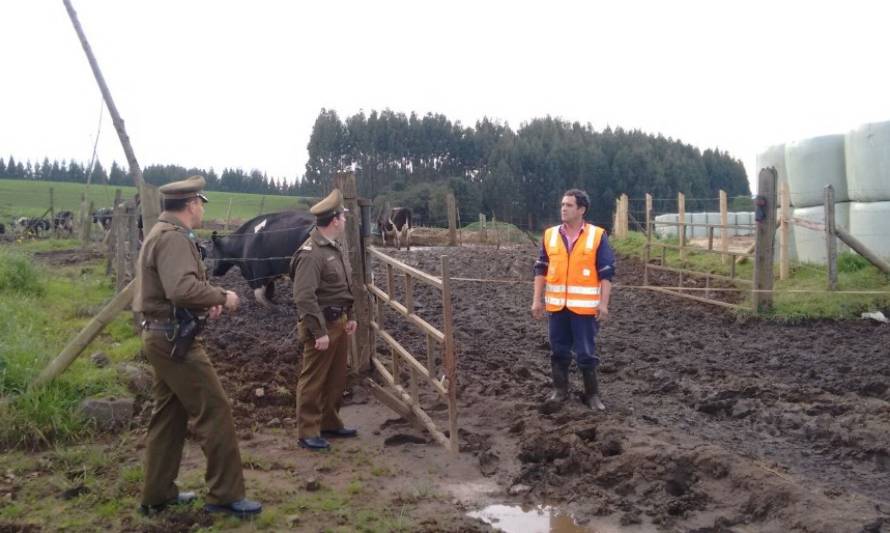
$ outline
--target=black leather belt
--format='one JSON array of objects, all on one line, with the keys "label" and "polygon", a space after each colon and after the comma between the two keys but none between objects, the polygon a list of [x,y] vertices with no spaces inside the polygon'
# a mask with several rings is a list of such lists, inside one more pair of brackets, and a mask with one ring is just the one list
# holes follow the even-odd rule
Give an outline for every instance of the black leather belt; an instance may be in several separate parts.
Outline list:
[{"label": "black leather belt", "polygon": [[173,322],[165,321],[143,320],[141,326],[143,330],[154,331],[162,331],[167,333],[171,333],[174,328]]},{"label": "black leather belt", "polygon": [[322,313],[326,321],[330,321],[332,322],[337,320],[343,316],[348,314],[350,307],[348,306],[327,306],[322,309]]}]

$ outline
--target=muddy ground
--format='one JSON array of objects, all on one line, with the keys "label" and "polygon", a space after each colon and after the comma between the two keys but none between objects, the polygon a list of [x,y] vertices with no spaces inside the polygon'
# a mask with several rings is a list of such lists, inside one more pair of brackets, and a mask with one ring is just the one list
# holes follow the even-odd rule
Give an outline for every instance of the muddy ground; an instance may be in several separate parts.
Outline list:
[{"label": "muddy ground", "polygon": [[[529,315],[532,249],[441,248],[391,252],[411,265],[438,276],[442,253],[450,256],[451,276],[493,281],[454,281],[456,341],[458,351],[461,460],[478,466],[472,476],[496,482],[496,489],[477,493],[478,505],[494,502],[548,503],[570,512],[581,525],[605,519],[640,530],[692,531],[880,531],[890,526],[890,327],[876,323],[820,321],[789,325],[735,317],[724,310],[633,288],[642,281],[641,265],[629,259],[619,263],[610,319],[598,337],[602,396],[608,409],[603,415],[585,410],[577,400],[555,410],[541,405],[550,388],[546,321],[536,322]],[[299,356],[293,329],[295,318],[292,305],[286,302],[271,312],[258,309],[236,272],[228,274],[223,283],[236,286],[246,302],[243,311],[210,328],[208,346],[233,399],[240,436],[247,440],[264,427],[292,427]],[[371,398],[360,384],[354,385],[348,401],[381,411],[377,427],[359,423],[361,430],[383,440],[413,431]],[[384,323],[415,353],[425,354],[425,340],[389,313]],[[441,304],[435,291],[417,289],[417,313],[438,326]],[[438,422],[444,421],[443,403],[426,394],[423,401]],[[426,447],[425,457],[447,454],[430,442],[414,446]],[[289,283],[278,282],[279,300],[288,300]],[[580,390],[579,375],[573,372],[573,390]]]},{"label": "muddy ground", "polygon": [[[485,531],[489,527],[464,515],[490,504],[552,505],[588,531],[890,531],[890,326],[864,321],[785,324],[738,317],[724,310],[638,289],[643,274],[639,262],[620,259],[609,319],[598,336],[601,387],[606,413],[590,413],[576,399],[557,409],[542,402],[549,392],[549,349],[545,321],[532,321],[529,311],[534,248],[464,248],[424,248],[391,253],[413,266],[439,276],[442,254],[450,255],[459,379],[460,455],[455,457],[372,398],[358,378],[352,381],[342,414],[348,423],[359,427],[362,438],[336,443],[332,454],[314,454],[296,447],[294,392],[300,360],[289,281],[275,284],[279,305],[270,311],[258,307],[237,270],[215,281],[240,293],[243,308],[211,325],[205,335],[208,351],[232,400],[251,494],[261,496],[271,511],[304,496],[307,479],[316,479],[335,494],[361,483],[358,498],[369,508],[384,509],[396,527],[404,514],[410,531]],[[317,531],[333,524],[343,530],[359,529],[354,518],[304,501],[292,529]],[[131,531],[188,530],[211,524],[205,515],[174,515],[147,528],[135,522]],[[412,352],[425,355],[426,341],[411,327],[388,312],[383,323]],[[418,286],[415,296],[418,315],[441,326],[440,293]],[[188,444],[183,470],[200,491],[203,459],[195,443]],[[445,404],[426,391],[422,403],[443,429],[448,414]],[[86,258],[59,252],[46,259],[66,262]],[[136,426],[144,431],[149,402]],[[572,390],[580,391],[579,375],[573,372]],[[385,286],[384,272],[378,268],[374,280]],[[380,359],[390,360],[380,344]]]}]

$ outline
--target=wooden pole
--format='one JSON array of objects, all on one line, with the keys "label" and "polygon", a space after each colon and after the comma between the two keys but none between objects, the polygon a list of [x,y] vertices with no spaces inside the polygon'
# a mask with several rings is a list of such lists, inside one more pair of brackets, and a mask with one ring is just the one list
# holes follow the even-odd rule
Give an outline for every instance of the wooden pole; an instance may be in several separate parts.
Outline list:
[{"label": "wooden pole", "polygon": [[86,208],[86,212],[83,219],[83,224],[81,231],[82,246],[86,247],[90,244],[92,225],[92,214],[94,207],[93,201],[90,201]]},{"label": "wooden pole", "polygon": [[146,235],[156,222],[160,211],[159,200],[159,194],[157,188],[144,182],[142,170],[139,165],[124,126],[124,122],[115,105],[108,87],[106,83],[70,0],[63,0],[64,5],[80,41],[110,114],[127,159],[131,176],[140,192],[144,231]]},{"label": "wooden pole", "polygon": [[627,238],[629,230],[629,200],[627,194],[623,194],[620,196],[621,208],[621,234],[622,238]]},{"label": "wooden pole", "polygon": [[[104,233],[104,242],[107,246],[107,252],[106,275],[109,275],[112,271],[115,249],[115,232],[114,219],[112,216],[112,225],[110,229]],[[116,188],[113,206],[113,213],[114,215],[114,210],[121,200],[121,190]]]},{"label": "wooden pole", "polygon": [[870,250],[860,241],[840,226],[835,225],[835,231],[838,237],[851,248],[869,261],[880,270],[886,274],[890,275],[890,265],[876,254]]},{"label": "wooden pole", "polygon": [[370,308],[369,295],[364,283],[366,279],[364,241],[361,236],[361,213],[358,199],[356,177],[351,173],[342,173],[335,176],[335,184],[342,192],[345,206],[348,210],[346,224],[345,236],[348,257],[351,268],[354,316],[358,324],[354,335],[355,341],[353,360],[356,364],[355,372],[366,372],[370,367],[370,359],[372,349],[370,327]]},{"label": "wooden pole", "polygon": [[646,223],[646,243],[644,251],[644,273],[643,284],[644,286],[648,285],[649,281],[648,275],[651,251],[652,241],[653,227],[651,214],[652,214],[652,195],[646,192],[646,211],[645,215]]},{"label": "wooden pole", "polygon": [[229,198],[226,211],[226,215],[224,227],[224,232],[228,232],[230,224],[231,216],[232,198]]},{"label": "wooden pole", "polygon": [[112,222],[112,231],[114,236],[115,248],[115,260],[116,292],[120,292],[126,284],[126,262],[127,250],[126,243],[127,227],[125,213],[125,204],[119,203],[114,206]]},{"label": "wooden pole", "polygon": [[761,313],[769,311],[772,307],[773,297],[772,293],[774,281],[773,267],[774,263],[774,243],[776,230],[777,206],[777,174],[775,169],[771,167],[760,170],[758,181],[758,196],[756,200],[756,217],[757,221],[754,274],[754,291],[752,295],[752,305],[754,313]]},{"label": "wooden pole", "polygon": [[134,202],[127,202],[126,206],[127,236],[127,269],[131,279],[135,279],[136,273],[136,266],[139,249],[138,218],[138,209]]},{"label": "wooden pole", "polygon": [[457,246],[458,243],[457,238],[457,228],[456,201],[453,193],[449,192],[446,197],[447,212],[449,228],[449,246]]},{"label": "wooden pole", "polygon": [[728,222],[728,201],[727,192],[720,190],[719,194],[721,231],[721,250],[723,253],[721,260],[724,265],[728,263],[731,258],[728,254],[729,246],[729,229],[727,228]]},{"label": "wooden pole", "polygon": [[501,241],[501,236],[500,229],[498,225],[496,219],[496,217],[493,213],[492,218],[492,223],[494,227],[495,231],[496,239],[496,249],[498,250],[500,249]]},{"label": "wooden pole", "polygon": [[686,240],[685,211],[685,195],[682,193],[678,193],[678,217],[679,227],[678,225],[680,251],[679,252],[681,263],[685,261],[686,254],[685,253]]},{"label": "wooden pole", "polygon": [[837,245],[835,225],[835,199],[833,186],[827,185],[824,190],[825,235],[826,236],[827,258],[828,290],[833,291],[837,289]]},{"label": "wooden pole", "polygon": [[54,188],[50,186],[49,191],[49,211],[51,227],[55,238],[59,238],[59,233],[58,229],[55,224],[54,193]]},{"label": "wooden pole", "polygon": [[130,304],[135,290],[135,283],[131,281],[124,289],[116,294],[112,299],[85,327],[76,337],[69,342],[58,356],[41,372],[32,384],[32,387],[47,383],[62,373],[79,355],[102,330],[110,322]]},{"label": "wooden pole", "polygon": [[459,450],[459,445],[457,419],[457,406],[456,395],[457,387],[456,356],[453,335],[453,313],[448,256],[441,256],[441,263],[442,272],[443,324],[445,340],[444,345],[444,364],[446,377],[448,381],[448,399],[450,450],[455,456]]},{"label": "wooden pole", "polygon": [[790,274],[790,225],[789,221],[791,217],[790,208],[790,196],[787,181],[781,181],[779,191],[781,215],[779,223],[779,248],[780,280],[786,280]]},{"label": "wooden pole", "polygon": [[480,238],[480,242],[487,245],[487,236],[486,219],[486,215],[482,213],[479,214]]}]

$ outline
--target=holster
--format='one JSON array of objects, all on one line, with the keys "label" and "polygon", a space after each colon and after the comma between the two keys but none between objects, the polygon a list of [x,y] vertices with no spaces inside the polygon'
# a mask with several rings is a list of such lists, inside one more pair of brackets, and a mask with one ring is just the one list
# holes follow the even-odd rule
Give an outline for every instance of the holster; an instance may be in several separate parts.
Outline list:
[{"label": "holster", "polygon": [[174,315],[175,318],[173,328],[173,347],[170,355],[173,360],[182,361],[184,360],[196,337],[200,332],[203,326],[204,321],[193,314],[190,310],[183,308],[175,308]]}]

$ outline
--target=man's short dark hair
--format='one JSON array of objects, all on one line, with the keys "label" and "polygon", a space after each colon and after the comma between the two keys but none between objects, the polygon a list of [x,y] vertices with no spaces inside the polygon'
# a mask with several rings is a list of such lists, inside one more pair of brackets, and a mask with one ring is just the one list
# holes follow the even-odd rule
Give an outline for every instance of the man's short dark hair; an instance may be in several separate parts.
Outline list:
[{"label": "man's short dark hair", "polygon": [[563,197],[567,196],[571,196],[575,198],[577,206],[586,208],[584,214],[587,215],[589,211],[590,206],[590,202],[588,194],[584,191],[579,189],[568,189],[563,195]]},{"label": "man's short dark hair", "polygon": [[162,210],[167,211],[176,212],[180,212],[185,210],[189,202],[194,200],[196,198],[195,197],[191,198],[167,199],[167,198],[162,199]]},{"label": "man's short dark hair", "polygon": [[316,225],[319,227],[328,227],[335,218],[341,214],[341,212],[336,212],[328,214],[321,217],[317,217]]}]

